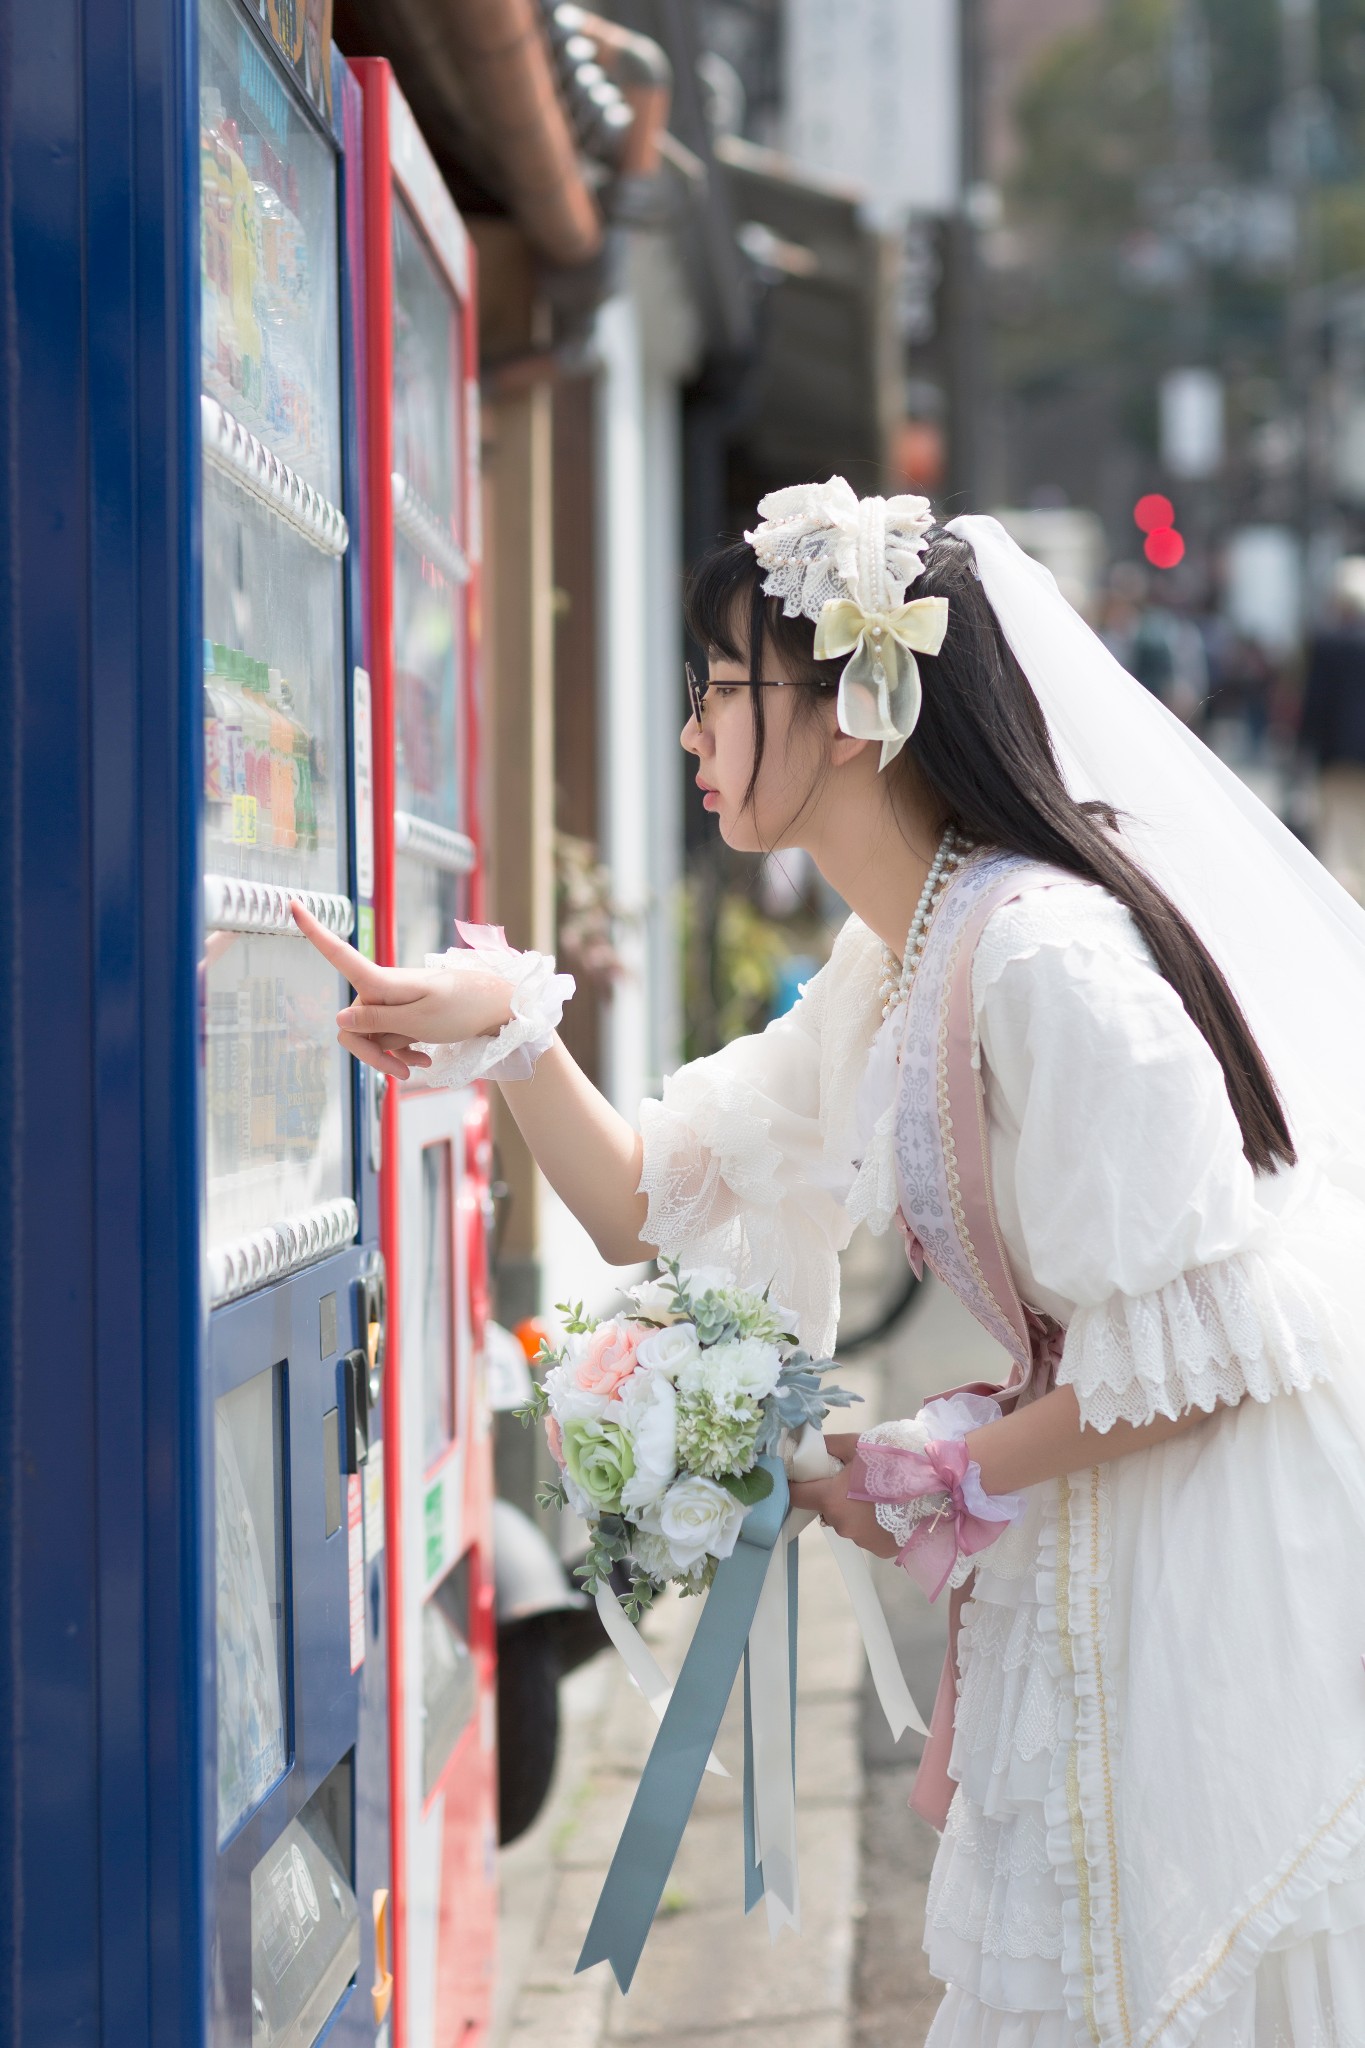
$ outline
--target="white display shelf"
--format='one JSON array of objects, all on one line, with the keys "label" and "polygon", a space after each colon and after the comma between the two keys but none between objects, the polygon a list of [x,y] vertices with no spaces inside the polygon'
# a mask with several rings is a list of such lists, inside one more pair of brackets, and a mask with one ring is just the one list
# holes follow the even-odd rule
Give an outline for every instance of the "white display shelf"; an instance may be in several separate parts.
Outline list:
[{"label": "white display shelf", "polygon": [[349,540],[348,524],[342,512],[287,465],[215,398],[201,393],[201,433],[204,458],[289,524],[322,553],[338,558],[345,553]]}]

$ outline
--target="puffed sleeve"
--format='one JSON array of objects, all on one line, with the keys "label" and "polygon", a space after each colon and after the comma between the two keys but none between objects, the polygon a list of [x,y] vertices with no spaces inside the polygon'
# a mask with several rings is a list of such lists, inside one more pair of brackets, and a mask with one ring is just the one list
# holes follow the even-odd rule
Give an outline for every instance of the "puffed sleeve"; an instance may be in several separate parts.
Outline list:
[{"label": "puffed sleeve", "polygon": [[766,1028],[677,1070],[665,1083],[661,1098],[642,1103],[643,1169],[640,1189],[649,1202],[644,1238],[688,1267],[723,1267],[739,1284],[772,1288],[774,1298],[798,1312],[801,1341],[817,1356],[832,1346],[838,1310],[838,1256],[852,1229],[839,1200],[844,1188],[828,1142],[831,1103],[825,1026],[832,1003],[838,1009],[849,978],[850,945],[842,936],[829,963],[807,984],[793,1009]]},{"label": "puffed sleeve", "polygon": [[1099,1430],[1253,1397],[1262,1402],[1329,1376],[1326,1330],[1314,1285],[1294,1255],[1263,1181],[1250,1168],[1217,1058],[1154,963],[1127,910],[1099,890],[1076,886],[1031,893],[997,916],[985,977],[973,976],[978,1030],[986,1074],[1000,1225],[1036,1300],[1067,1324],[1058,1378],[1076,1389],[1083,1421]]}]

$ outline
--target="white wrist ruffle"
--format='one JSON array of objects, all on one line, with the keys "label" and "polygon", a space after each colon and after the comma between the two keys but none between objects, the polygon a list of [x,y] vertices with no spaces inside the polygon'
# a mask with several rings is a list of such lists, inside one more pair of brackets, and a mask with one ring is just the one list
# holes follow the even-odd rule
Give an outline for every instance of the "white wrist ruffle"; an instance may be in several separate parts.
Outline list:
[{"label": "white wrist ruffle", "polygon": [[483,1079],[514,1081],[529,1079],[540,1056],[549,1047],[575,985],[572,975],[556,973],[554,957],[508,947],[501,927],[456,924],[466,945],[426,957],[426,966],[465,972],[478,969],[497,975],[509,985],[510,1020],[495,1034],[452,1044],[422,1044],[419,1049],[431,1055],[431,1067],[414,1071],[413,1079],[427,1086],[464,1086]]}]

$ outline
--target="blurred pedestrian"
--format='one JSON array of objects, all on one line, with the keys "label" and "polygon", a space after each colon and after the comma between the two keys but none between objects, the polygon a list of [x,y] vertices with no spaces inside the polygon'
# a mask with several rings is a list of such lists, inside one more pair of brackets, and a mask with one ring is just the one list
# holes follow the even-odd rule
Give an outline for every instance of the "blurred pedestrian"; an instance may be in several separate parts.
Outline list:
[{"label": "blurred pedestrian", "polygon": [[1338,563],[1334,581],[1335,617],[1331,626],[1315,635],[1310,644],[1300,735],[1302,746],[1318,766],[1320,778],[1320,859],[1357,900],[1365,903],[1365,557],[1351,555]]},{"label": "blurred pedestrian", "polygon": [[1202,636],[1196,623],[1154,599],[1146,573],[1137,563],[1123,562],[1112,569],[1102,614],[1100,638],[1128,672],[1186,723],[1193,722],[1208,692],[1208,669]]}]

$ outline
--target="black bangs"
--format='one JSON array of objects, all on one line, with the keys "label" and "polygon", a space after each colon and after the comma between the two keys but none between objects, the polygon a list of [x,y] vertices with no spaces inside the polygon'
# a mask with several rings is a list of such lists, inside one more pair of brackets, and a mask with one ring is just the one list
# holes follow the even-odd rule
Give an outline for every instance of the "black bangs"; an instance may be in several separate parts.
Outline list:
[{"label": "black bangs", "polygon": [[747,625],[752,616],[754,591],[758,588],[758,564],[748,543],[740,539],[714,547],[701,559],[689,575],[684,594],[684,619],[688,635],[703,652],[713,651],[737,664],[749,660],[749,651],[740,640],[737,629],[742,619]]}]

